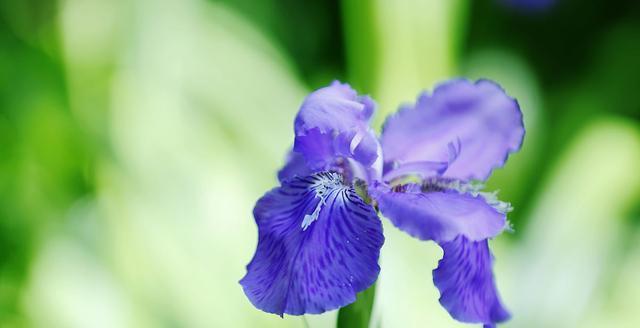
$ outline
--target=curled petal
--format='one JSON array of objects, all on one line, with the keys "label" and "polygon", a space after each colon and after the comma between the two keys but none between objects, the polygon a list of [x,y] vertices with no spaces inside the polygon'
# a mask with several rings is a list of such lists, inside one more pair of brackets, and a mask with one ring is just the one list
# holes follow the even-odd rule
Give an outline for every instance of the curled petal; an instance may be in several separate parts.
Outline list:
[{"label": "curled petal", "polygon": [[348,158],[352,158],[365,167],[371,167],[377,159],[381,157],[381,149],[377,138],[371,129],[367,129],[364,131],[353,130],[341,133],[335,140],[336,149],[339,149],[338,154]]},{"label": "curled petal", "polygon": [[410,184],[392,188],[384,184],[377,183],[369,188],[370,196],[377,201],[380,212],[392,222],[396,227],[412,236],[422,240],[433,240],[437,242],[444,242],[452,240],[459,235],[463,235],[472,240],[481,240],[495,236],[505,229],[506,221],[506,215],[500,212],[486,202],[482,196],[439,188],[435,190],[425,190],[422,185]]},{"label": "curled petal", "polygon": [[376,280],[379,272],[378,260],[380,249],[384,240],[381,223],[374,209],[360,198],[352,187],[342,184],[342,177],[336,173],[322,172],[306,177],[296,177],[284,182],[281,187],[273,189],[258,201],[254,210],[254,216],[259,229],[259,238],[255,255],[247,267],[247,274],[240,282],[249,300],[258,308],[269,313],[299,315],[307,313],[315,314],[338,308],[355,301],[357,293],[366,289]]},{"label": "curled petal", "polygon": [[471,241],[462,235],[451,241],[439,244],[445,252],[433,274],[434,283],[441,293],[440,302],[453,318],[459,321],[469,323],[481,323],[488,327],[495,327],[495,324],[510,319],[510,314],[502,304],[494,281],[492,269],[493,257],[489,249],[487,240]]},{"label": "curled petal", "polygon": [[304,134],[308,129],[319,128],[322,132],[339,131],[347,131],[358,126],[366,126],[374,112],[375,108],[375,104],[372,99],[367,96],[359,96],[349,85],[334,81],[331,85],[317,90],[313,92],[305,99],[295,120],[294,126],[296,135]]},{"label": "curled petal", "polygon": [[488,80],[480,80],[474,83],[466,80],[453,80],[437,86],[432,94],[424,93],[419,96],[414,106],[401,108],[395,115],[389,117],[385,123],[381,139],[386,168],[390,162],[396,167],[415,162],[451,162],[443,176],[464,180],[474,179],[486,180],[492,170],[503,165],[509,154],[518,150],[523,140],[524,132],[521,113],[517,102],[508,96],[500,86]]}]

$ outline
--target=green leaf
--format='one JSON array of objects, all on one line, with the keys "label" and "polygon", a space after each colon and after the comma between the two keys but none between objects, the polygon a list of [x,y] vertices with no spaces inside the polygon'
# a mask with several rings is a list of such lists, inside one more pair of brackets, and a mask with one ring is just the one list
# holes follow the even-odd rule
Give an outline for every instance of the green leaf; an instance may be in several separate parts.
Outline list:
[{"label": "green leaf", "polygon": [[367,328],[369,327],[375,294],[375,284],[364,291],[359,293],[355,302],[339,310],[337,322],[337,328]]}]

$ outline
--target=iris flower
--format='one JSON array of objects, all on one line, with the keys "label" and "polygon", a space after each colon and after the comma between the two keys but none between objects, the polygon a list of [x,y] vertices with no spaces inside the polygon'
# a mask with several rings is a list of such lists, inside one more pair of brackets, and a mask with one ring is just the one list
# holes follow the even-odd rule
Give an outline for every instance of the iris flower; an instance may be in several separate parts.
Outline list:
[{"label": "iris flower", "polygon": [[278,173],[280,184],[258,200],[253,212],[259,233],[257,248],[241,284],[247,297],[257,309],[280,315],[316,314],[342,307],[355,301],[357,294],[375,283],[380,270],[378,259],[384,240],[382,225],[378,213],[389,219],[393,225],[417,239],[436,242],[445,252],[433,274],[433,282],[440,292],[440,304],[458,321],[492,326],[508,319],[510,315],[501,302],[493,277],[492,266],[493,258],[487,241],[508,228],[506,213],[511,209],[509,204],[497,200],[495,193],[481,192],[481,182],[487,179],[493,170],[503,165],[510,153],[519,149],[525,133],[518,104],[495,83],[487,80],[471,81],[458,79],[439,84],[432,93],[422,92],[413,106],[403,106],[385,122],[379,139],[369,125],[376,106],[370,97],[358,95],[349,85],[335,82],[308,95],[301,106],[294,123],[295,141],[284,167]]},{"label": "iris flower", "polygon": [[556,0],[500,0],[506,5],[520,11],[534,13],[541,12],[550,8],[556,4]]}]

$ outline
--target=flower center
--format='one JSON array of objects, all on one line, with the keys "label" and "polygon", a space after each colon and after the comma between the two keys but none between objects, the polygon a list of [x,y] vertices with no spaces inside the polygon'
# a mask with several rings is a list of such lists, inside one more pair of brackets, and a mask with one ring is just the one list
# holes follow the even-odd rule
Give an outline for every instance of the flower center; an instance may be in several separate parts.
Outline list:
[{"label": "flower center", "polygon": [[336,192],[342,191],[348,187],[343,184],[343,178],[339,173],[333,172],[321,172],[313,176],[314,181],[310,186],[311,190],[315,193],[315,198],[319,198],[319,201],[311,214],[306,214],[301,224],[302,231],[305,231],[312,223],[318,219],[320,212],[326,203],[329,196]]},{"label": "flower center", "polygon": [[464,182],[459,180],[439,177],[434,177],[423,180],[423,181],[420,187],[421,191],[426,193],[429,192],[440,192],[448,190],[453,190],[461,194],[468,193],[475,197],[481,197],[498,212],[505,214],[513,210],[513,208],[510,203],[499,200],[497,196],[498,191],[487,192],[483,192],[484,186],[483,184],[475,181],[469,182]]}]

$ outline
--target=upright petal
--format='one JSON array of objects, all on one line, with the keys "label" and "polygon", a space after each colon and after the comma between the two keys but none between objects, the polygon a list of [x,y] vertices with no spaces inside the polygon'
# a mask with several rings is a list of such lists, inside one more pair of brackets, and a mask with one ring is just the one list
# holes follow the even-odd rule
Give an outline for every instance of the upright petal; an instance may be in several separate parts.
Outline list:
[{"label": "upright petal", "polygon": [[463,235],[472,240],[481,240],[495,236],[504,230],[506,223],[506,215],[495,209],[480,195],[473,195],[469,193],[461,193],[455,190],[440,188],[433,188],[427,185],[408,184],[392,188],[384,184],[377,183],[369,188],[370,196],[377,201],[380,212],[392,222],[396,227],[412,236],[422,240],[433,240],[439,242],[451,241],[459,235]]},{"label": "upright petal", "polygon": [[440,261],[438,266],[433,272],[434,283],[441,293],[440,302],[453,318],[460,321],[470,323],[481,323],[488,327],[495,327],[495,324],[510,319],[510,314],[502,304],[494,281],[492,269],[493,257],[489,249],[487,240],[471,241],[462,235],[451,241],[440,244],[444,251],[443,257]]},{"label": "upright petal", "polygon": [[338,155],[338,151],[334,145],[334,141],[335,137],[329,132],[323,132],[318,128],[314,128],[306,131],[305,135],[300,135],[295,137],[293,150],[303,156],[306,160],[307,166],[312,170],[323,170],[327,169],[331,166]]},{"label": "upright petal", "polygon": [[367,96],[360,96],[349,85],[334,81],[331,85],[317,90],[308,95],[304,101],[296,118],[294,126],[296,135],[303,134],[309,129],[318,128],[323,132],[329,132],[333,130],[340,131],[346,131],[359,126],[367,125],[375,110],[375,104],[372,99]]},{"label": "upright petal", "polygon": [[255,255],[247,267],[247,274],[240,282],[249,300],[258,308],[269,313],[299,315],[307,313],[315,314],[338,308],[355,301],[357,293],[369,287],[377,278],[379,271],[378,260],[380,249],[384,240],[381,223],[374,209],[360,198],[352,187],[342,184],[342,177],[335,173],[323,172],[306,177],[296,177],[285,181],[281,187],[271,190],[257,202],[253,213],[260,233]]},{"label": "upright petal", "polygon": [[432,94],[424,93],[419,96],[415,106],[402,108],[385,122],[381,139],[384,156],[385,167],[401,167],[405,164],[416,162],[451,162],[443,176],[465,180],[472,179],[485,180],[494,168],[501,167],[510,153],[517,151],[520,147],[524,134],[521,112],[516,101],[505,94],[504,90],[496,83],[486,80],[480,80],[474,83],[466,80],[453,80],[437,86]]},{"label": "upright petal", "polygon": [[310,175],[314,172],[307,165],[305,161],[303,156],[299,153],[292,151],[290,151],[287,156],[285,164],[283,168],[278,171],[278,179],[281,183],[286,180],[297,176],[304,177]]},{"label": "upright petal", "polygon": [[295,143],[294,150],[303,154],[310,167],[321,167],[328,168],[336,157],[352,158],[367,168],[372,166],[381,155],[381,149],[373,131],[369,126],[369,121],[375,110],[375,103],[367,96],[360,96],[347,84],[342,84],[336,81],[329,86],[313,92],[305,99],[295,120],[294,126],[295,134]]}]

